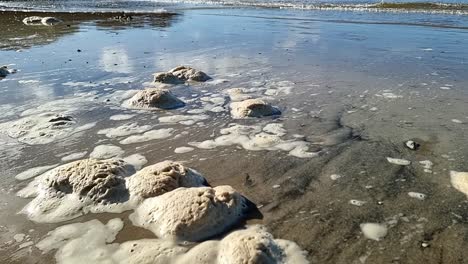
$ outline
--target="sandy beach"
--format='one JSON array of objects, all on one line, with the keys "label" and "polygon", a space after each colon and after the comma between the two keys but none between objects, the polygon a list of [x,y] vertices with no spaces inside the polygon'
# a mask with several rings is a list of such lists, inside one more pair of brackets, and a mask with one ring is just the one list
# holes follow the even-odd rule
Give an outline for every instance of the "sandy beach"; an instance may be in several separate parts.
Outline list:
[{"label": "sandy beach", "polygon": [[[468,238],[468,144],[468,49],[468,19],[465,15],[308,10],[223,6],[173,8],[169,5],[152,12],[90,12],[0,11],[0,21],[5,29],[0,36],[0,66],[5,65],[6,76],[0,79],[0,263],[127,263],[240,263],[335,263],[467,263]],[[22,20],[30,16],[54,17],[62,21],[54,25],[26,25]],[[251,238],[256,254],[238,244]]]}]

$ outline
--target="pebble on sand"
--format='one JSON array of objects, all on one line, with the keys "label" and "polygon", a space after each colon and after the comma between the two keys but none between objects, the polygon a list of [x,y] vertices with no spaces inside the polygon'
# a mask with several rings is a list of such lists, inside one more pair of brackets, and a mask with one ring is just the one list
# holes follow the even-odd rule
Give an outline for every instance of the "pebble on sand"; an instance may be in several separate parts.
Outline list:
[{"label": "pebble on sand", "polygon": [[412,140],[408,140],[410,141],[406,141],[405,144],[406,147],[412,150],[417,150],[420,146],[420,144]]},{"label": "pebble on sand", "polygon": [[408,196],[411,196],[409,197],[421,200],[425,200],[427,196],[427,195],[422,193],[416,192],[408,192]]},{"label": "pebble on sand", "polygon": [[17,70],[15,69],[8,69],[8,66],[3,66],[1,67],[0,68],[0,78],[3,78],[10,74],[15,73],[16,73]]},{"label": "pebble on sand", "polygon": [[371,239],[377,241],[379,241],[384,238],[387,234],[388,230],[386,226],[387,225],[376,223],[364,223],[360,225],[361,230],[366,238]]},{"label": "pebble on sand", "polygon": [[450,175],[451,181],[452,186],[457,190],[463,193],[468,197],[468,172],[464,172],[450,171]]}]

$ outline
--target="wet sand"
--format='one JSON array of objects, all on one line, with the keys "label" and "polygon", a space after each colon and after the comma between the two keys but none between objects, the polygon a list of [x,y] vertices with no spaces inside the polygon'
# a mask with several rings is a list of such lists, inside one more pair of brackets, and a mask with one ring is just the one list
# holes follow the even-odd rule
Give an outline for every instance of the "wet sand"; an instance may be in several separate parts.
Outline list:
[{"label": "wet sand", "polygon": [[[298,20],[281,17],[273,10],[230,9],[228,16],[225,10],[188,10],[176,15],[135,15],[132,21],[116,21],[106,16],[53,14],[65,22],[53,28],[28,27],[21,23],[23,13],[1,13],[0,18],[6,18],[10,34],[0,36],[2,63],[19,70],[0,81],[1,123],[18,120],[23,112],[70,112],[76,122],[75,127],[96,123],[88,129],[71,133],[48,144],[28,145],[2,133],[0,155],[2,209],[0,213],[2,263],[51,263],[54,253],[44,255],[34,246],[18,247],[26,241],[39,242],[48,231],[64,224],[98,219],[104,223],[117,216],[126,223],[115,242],[154,237],[148,230],[132,226],[127,214],[91,214],[58,224],[35,224],[17,212],[29,201],[14,196],[28,181],[17,181],[14,176],[33,167],[67,163],[60,158],[84,151],[87,158],[97,145],[113,144],[123,150],[122,158],[137,153],[147,158],[148,165],[168,159],[181,161],[203,174],[211,186],[230,185],[256,204],[263,217],[249,220],[248,224],[263,223],[275,237],[293,241],[306,251],[310,263],[464,263],[467,259],[467,197],[451,186],[450,171],[468,171],[466,130],[468,122],[466,64],[468,60],[466,30],[416,26],[316,21],[305,12],[297,12]],[[165,111],[137,111],[121,107],[126,91],[150,87],[153,73],[168,70],[179,65],[188,65],[204,71],[213,78],[212,82],[176,86],[170,90],[188,104],[183,108]],[[311,158],[300,158],[280,150],[246,150],[240,144],[204,149],[192,144],[221,137],[220,130],[233,124],[262,127],[272,123],[282,124],[286,132],[281,139],[306,141],[309,151],[319,154]],[[228,88],[252,89],[247,95],[266,98],[283,112],[280,116],[236,120],[230,117]],[[171,137],[130,144],[120,144],[127,136],[108,137],[99,130],[130,124],[149,125],[154,129],[173,128]],[[364,223],[381,223],[389,229],[387,235],[379,241],[366,238],[359,227]],[[208,116],[188,123],[165,123],[163,118],[176,115]],[[403,167],[388,162],[387,157],[409,160],[411,164]],[[422,145],[418,150],[409,150],[404,143],[411,139]],[[20,232],[31,236],[17,243],[12,237]],[[127,120],[110,120],[111,115],[133,115]],[[192,151],[181,153],[173,152],[177,147],[193,147]],[[408,196],[409,192],[426,194],[423,200]],[[428,173],[420,160],[434,163]],[[362,201],[361,206],[350,204],[351,200]],[[209,111],[220,106],[220,111]]]}]

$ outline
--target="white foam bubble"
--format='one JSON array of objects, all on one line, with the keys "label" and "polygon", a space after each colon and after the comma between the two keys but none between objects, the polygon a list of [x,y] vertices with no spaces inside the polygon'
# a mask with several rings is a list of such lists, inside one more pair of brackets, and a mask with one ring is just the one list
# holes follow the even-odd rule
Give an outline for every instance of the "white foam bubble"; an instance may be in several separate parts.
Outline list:
[{"label": "white foam bubble", "polygon": [[109,118],[111,120],[117,121],[128,120],[136,116],[135,114],[116,114],[118,115],[114,115]]},{"label": "white foam bubble", "polygon": [[147,160],[143,155],[139,154],[133,154],[122,159],[126,162],[132,165],[137,170],[141,169],[148,161]]},{"label": "white foam bubble", "polygon": [[92,122],[85,124],[81,126],[76,127],[75,132],[81,132],[87,130],[88,130],[96,126],[97,122]]},{"label": "white foam bubble", "polygon": [[127,241],[120,244],[114,242],[124,224],[121,219],[115,218],[104,224],[97,220],[93,220],[82,223],[73,223],[59,227],[48,233],[46,237],[36,244],[35,246],[45,253],[56,250],[55,259],[58,264],[104,263],[109,264],[160,264],[167,263],[184,264],[199,263],[203,264],[214,263],[247,263],[251,258],[258,259],[267,259],[277,263],[287,263],[302,264],[309,263],[306,259],[306,252],[300,249],[298,245],[291,241],[280,239],[275,239],[271,234],[267,232],[265,227],[257,225],[249,226],[245,229],[232,232],[219,241],[211,240],[196,245],[190,249],[180,246],[169,240],[157,239],[144,239]]},{"label": "white foam bubble", "polygon": [[111,219],[106,225],[97,220],[92,220],[87,222],[71,224],[59,227],[52,231],[42,240],[35,246],[46,253],[55,249],[59,249],[56,254],[57,263],[67,263],[72,264],[77,263],[100,263],[108,259],[112,248],[116,247],[111,247],[110,242],[114,241],[118,232],[122,229],[124,224],[120,218]]},{"label": "white foam bubble", "polygon": [[387,161],[390,163],[403,166],[407,166],[411,164],[410,160],[409,162],[408,160],[395,158],[387,157]]},{"label": "white foam bubble", "polygon": [[82,131],[83,129],[79,127],[75,127],[76,123],[73,119],[68,119],[65,121],[54,121],[58,115],[53,112],[46,112],[48,113],[36,114],[21,118],[21,119],[0,124],[0,131],[12,138],[14,138],[21,142],[32,145],[39,144],[45,144],[50,143],[58,139],[62,139],[73,134],[73,133]]},{"label": "white foam bubble", "polygon": [[336,174],[332,174],[331,176],[330,174],[330,179],[334,181],[335,181],[343,177],[342,175]]},{"label": "white foam bubble", "polygon": [[265,132],[280,136],[280,137],[286,135],[286,130],[284,129],[282,124],[276,123],[271,123],[266,125],[261,129]]},{"label": "white foam bubble", "polygon": [[100,145],[96,146],[92,152],[90,154],[90,158],[99,159],[107,159],[117,157],[121,157],[124,153],[124,149],[123,151],[120,147],[113,145],[109,144],[107,145]]},{"label": "white foam bubble", "polygon": [[225,79],[212,79],[214,80],[210,80],[206,82],[204,83],[206,84],[213,85],[217,85],[229,82],[229,80]]},{"label": "white foam bubble", "polygon": [[109,138],[113,138],[126,136],[145,132],[152,128],[152,126],[150,125],[146,125],[140,126],[136,123],[128,123],[130,124],[125,124],[114,128],[110,128],[104,129],[98,131],[97,134],[104,134]]},{"label": "white foam bubble", "polygon": [[88,151],[84,151],[82,152],[78,152],[67,155],[61,158],[62,161],[70,161],[80,159],[86,156],[87,152]]},{"label": "white foam bubble", "polygon": [[174,130],[173,128],[162,128],[164,129],[151,130],[144,133],[140,135],[136,135],[130,136],[120,141],[120,144],[132,144],[136,143],[149,141],[151,140],[162,139],[170,137],[173,134]]},{"label": "white foam bubble", "polygon": [[[201,114],[199,115],[174,115],[161,117],[159,118],[159,122],[164,123],[180,123],[186,125],[190,125],[198,121],[209,119],[209,116],[207,115]],[[185,121],[189,121],[192,123],[182,123]]]},{"label": "white foam bubble", "polygon": [[316,157],[319,153],[308,152],[308,143],[304,141],[294,140],[284,140],[279,136],[285,133],[282,129],[281,125],[266,126],[271,133],[262,132],[262,126],[249,126],[234,124],[230,124],[229,128],[224,128],[220,130],[221,136],[214,139],[207,140],[200,142],[191,142],[188,144],[198,148],[205,149],[211,149],[222,146],[227,146],[238,145],[247,150],[259,151],[260,150],[280,150],[289,152],[289,155],[301,158],[307,158]]},{"label": "white foam bubble", "polygon": [[376,96],[385,98],[390,99],[394,99],[401,98],[404,96],[394,94],[394,93],[389,92],[385,92],[381,94],[376,94]]},{"label": "white foam bubble", "polygon": [[190,152],[194,150],[194,148],[190,147],[177,147],[179,148],[175,148],[174,151],[176,153],[180,153],[178,154]]}]

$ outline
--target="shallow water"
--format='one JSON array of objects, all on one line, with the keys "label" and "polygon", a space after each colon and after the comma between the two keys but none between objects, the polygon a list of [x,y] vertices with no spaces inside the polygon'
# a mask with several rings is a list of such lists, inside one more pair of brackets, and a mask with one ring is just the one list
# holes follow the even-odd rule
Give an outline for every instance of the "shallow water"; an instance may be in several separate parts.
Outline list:
[{"label": "shallow water", "polygon": [[[165,159],[181,160],[205,175],[211,185],[229,184],[244,194],[260,208],[264,219],[251,221],[265,224],[276,237],[292,240],[308,251],[308,260],[318,263],[419,263],[462,263],[465,258],[467,209],[466,196],[451,186],[449,170],[466,171],[468,150],[466,146],[468,68],[467,33],[464,16],[433,14],[358,13],[239,8],[180,8],[174,15],[158,13],[135,15],[132,21],[115,21],[112,14],[54,14],[65,22],[55,27],[27,27],[20,21],[29,14],[3,12],[0,16],[8,31],[0,36],[0,62],[19,70],[0,81],[1,123],[18,120],[22,115],[46,112],[70,113],[78,126],[96,124],[83,131],[75,131],[48,144],[28,145],[7,136],[8,128],[1,134],[0,164],[3,205],[0,214],[2,263],[49,263],[52,255],[44,255],[32,245],[21,249],[12,237],[23,232],[36,244],[47,232],[62,224],[35,224],[16,214],[28,201],[14,196],[15,192],[27,184],[15,179],[15,175],[34,167],[65,163],[62,157],[88,157],[98,145],[115,145],[122,149],[122,158],[138,152],[152,164]],[[120,106],[127,91],[151,85],[152,73],[168,70],[179,65],[190,65],[204,71],[214,78],[213,82],[176,86],[172,92],[187,102],[186,107],[177,110],[150,112],[125,109]],[[309,151],[319,153],[316,158],[300,158],[281,150],[248,150],[240,144],[204,149],[193,143],[220,138],[222,129],[233,123],[261,129],[272,123],[282,124],[287,133],[281,139],[307,142]],[[252,95],[266,97],[284,113],[278,118],[234,120],[230,117],[228,88],[250,88]],[[97,131],[133,123],[158,129],[173,128],[171,137],[130,144],[120,144],[127,136],[110,136]],[[119,242],[151,236],[147,231],[132,226],[125,214],[92,214],[72,220],[80,222],[96,218],[104,222],[120,216],[126,223],[118,238]],[[379,223],[388,227],[387,235],[378,241],[366,238],[361,231],[361,223]],[[404,142],[412,139],[423,145],[416,152],[405,148]],[[387,158],[406,159],[412,163],[404,167],[388,162]],[[425,159],[434,162],[429,172],[425,171]],[[178,152],[175,148],[193,147],[191,152]],[[426,195],[424,199],[413,198],[415,193]],[[218,105],[223,111],[208,111]],[[121,120],[121,114],[130,115],[130,119]],[[193,116],[186,122],[179,116]],[[163,120],[182,120],[182,124]]]}]

